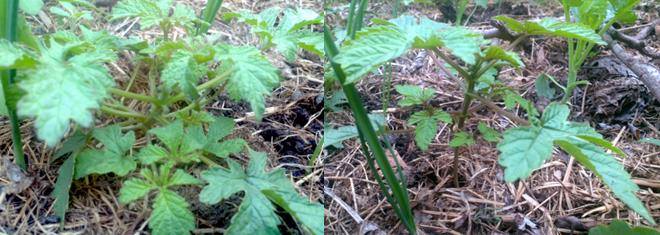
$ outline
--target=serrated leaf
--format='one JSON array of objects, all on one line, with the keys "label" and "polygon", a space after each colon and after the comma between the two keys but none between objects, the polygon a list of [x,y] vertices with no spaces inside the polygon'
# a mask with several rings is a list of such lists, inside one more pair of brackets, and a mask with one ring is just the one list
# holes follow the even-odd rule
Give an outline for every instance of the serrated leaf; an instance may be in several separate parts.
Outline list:
[{"label": "serrated leaf", "polygon": [[355,40],[350,40],[346,42],[344,46],[340,49],[340,53],[334,58],[335,62],[340,64],[347,75],[345,83],[349,84],[357,81],[374,69],[386,62],[402,55],[411,47],[411,42],[397,27],[390,25],[366,28],[361,31],[357,32]]},{"label": "serrated leaf", "polygon": [[471,135],[465,132],[458,132],[454,134],[452,139],[449,144],[450,147],[460,147],[473,145],[475,143],[474,140]]},{"label": "serrated leaf", "polygon": [[42,0],[21,0],[17,2],[19,2],[19,6],[21,10],[27,14],[31,15],[35,15],[39,13],[44,4]]},{"label": "serrated leaf", "polygon": [[144,164],[149,165],[154,163],[169,156],[169,152],[165,149],[159,146],[155,145],[148,145],[145,147],[143,147],[137,155],[137,158]]},{"label": "serrated leaf", "polygon": [[[232,195],[242,191],[245,195],[237,213],[231,218],[231,224],[227,230],[227,234],[249,234],[253,233],[264,234],[279,233],[277,226],[281,223],[275,211],[274,203],[282,203],[282,207],[292,214],[296,220],[311,231],[318,231],[319,220],[323,221],[323,207],[314,203],[303,204],[300,198],[292,198],[290,194],[297,194],[295,188],[285,175],[282,169],[266,172],[266,154],[262,153],[250,152],[251,160],[246,170],[242,169],[239,163],[232,160],[228,160],[229,169],[223,168],[213,168],[202,173],[202,178],[210,183],[202,191],[199,196],[201,203],[214,204],[228,198]],[[281,201],[283,198],[294,199],[290,202]],[[304,214],[306,218],[298,218]],[[267,195],[273,196],[271,200]],[[289,211],[291,208],[294,212]]]},{"label": "serrated leaf", "polygon": [[465,62],[469,64],[474,64],[476,61],[476,55],[481,51],[480,46],[485,42],[482,35],[463,27],[450,27],[446,29],[439,32],[438,34],[442,41],[442,46],[446,48],[455,56],[459,58]]},{"label": "serrated leaf", "polygon": [[518,55],[518,54],[513,52],[507,51],[500,47],[495,45],[488,47],[485,52],[484,58],[487,60],[500,60],[506,62],[511,65],[515,67],[522,67],[525,65],[524,64]]},{"label": "serrated leaf", "polygon": [[498,16],[494,19],[504,22],[508,28],[516,32],[532,35],[538,35],[553,36],[577,39],[602,45],[606,44],[598,34],[593,29],[586,25],[577,23],[569,23],[563,22],[550,18],[545,18],[537,22],[533,21],[529,21],[519,22],[514,19],[504,16]]},{"label": "serrated leaf", "polygon": [[193,56],[189,51],[180,50],[174,53],[166,65],[161,74],[161,79],[166,87],[170,89],[177,87],[183,91],[190,100],[198,99],[199,95],[196,86],[201,76],[198,71],[198,65]]},{"label": "serrated leaf", "polygon": [[202,181],[191,175],[180,169],[177,169],[173,175],[170,178],[168,182],[168,186],[185,185],[193,185],[202,184]]},{"label": "serrated leaf", "polygon": [[193,214],[189,209],[189,204],[185,201],[187,200],[171,190],[161,190],[155,200],[152,213],[149,220],[149,227],[151,228],[154,235],[169,235],[190,234],[190,231],[194,230],[196,226],[195,222],[195,218]]},{"label": "serrated leaf", "polygon": [[396,85],[395,90],[400,94],[405,97],[401,100],[400,100],[398,104],[403,107],[423,104],[434,97],[436,91],[431,88],[423,88],[418,86],[408,85]]},{"label": "serrated leaf", "polygon": [[608,0],[614,12],[614,18],[618,21],[628,24],[633,23],[637,20],[637,16],[634,11],[634,7],[641,1],[637,0]]},{"label": "serrated leaf", "polygon": [[116,175],[123,176],[136,169],[137,164],[130,155],[125,155],[132,147],[135,142],[135,135],[132,130],[125,135],[122,134],[121,127],[117,125],[113,125],[100,129],[94,130],[92,136],[106,147],[101,151],[93,149],[88,149],[81,152],[76,162],[76,170],[75,177],[78,179],[91,174],[98,174],[115,173]]},{"label": "serrated leaf", "polygon": [[142,0],[122,0],[113,7],[112,16],[112,20],[114,20],[131,17],[139,17],[142,29],[148,29],[159,25],[162,19],[166,17],[169,12],[167,9],[172,1],[164,1],[160,0],[156,1]]},{"label": "serrated leaf", "polygon": [[265,109],[265,100],[264,96],[269,95],[274,88],[279,85],[280,80],[278,70],[263,56],[259,50],[253,47],[245,46],[238,47],[225,45],[217,46],[218,53],[215,59],[221,61],[220,71],[232,71],[227,82],[226,89],[232,99],[240,99],[249,102],[257,120],[261,120]]},{"label": "serrated leaf", "polygon": [[183,141],[184,136],[184,130],[183,123],[181,120],[177,120],[165,126],[149,130],[149,133],[153,134],[172,152],[178,151],[180,146]]},{"label": "serrated leaf", "polygon": [[594,141],[603,137],[587,125],[574,123],[567,121],[570,111],[568,106],[554,102],[548,106],[543,114],[540,124],[527,127],[520,127],[507,130],[504,134],[504,140],[497,146],[501,153],[499,163],[505,167],[505,180],[509,182],[529,176],[534,169],[540,167],[544,161],[552,155],[553,144],[557,144],[573,156],[586,167],[595,172],[614,193],[620,199],[630,207],[652,223],[652,218],[644,206],[634,194],[639,189],[630,179],[629,175],[615,158],[593,143],[605,146],[601,140]]},{"label": "serrated leaf", "polygon": [[479,132],[481,133],[484,140],[495,143],[500,141],[500,137],[501,135],[497,131],[490,127],[485,123],[481,122],[479,122],[478,127]]},{"label": "serrated leaf", "polygon": [[[597,146],[586,141],[572,137],[566,140],[577,147],[589,161],[587,164],[584,160],[580,162],[592,171],[596,173],[618,198],[652,224],[655,224],[653,218],[648,211],[645,206],[637,197],[635,193],[639,190],[638,186],[632,181],[630,176],[625,170],[622,164],[621,164],[611,155],[607,153]],[[576,158],[576,160],[580,160],[580,158]],[[594,167],[589,167],[591,165]]]},{"label": "serrated leaf", "polygon": [[93,51],[70,56],[69,52],[76,45],[61,45],[51,39],[50,48],[43,48],[39,66],[28,74],[27,78],[19,82],[18,86],[27,93],[18,101],[18,115],[26,117],[35,118],[35,125],[38,137],[46,142],[47,146],[54,146],[64,135],[69,129],[70,122],[72,121],[84,127],[89,127],[93,122],[93,115],[92,110],[100,107],[100,102],[108,96],[107,89],[115,85],[103,63],[108,61],[108,57]]},{"label": "serrated leaf", "polygon": [[318,217],[324,213],[324,209],[322,205],[318,203],[313,203],[307,198],[301,196],[296,193],[294,188],[290,188],[289,190],[263,190],[262,193],[268,197],[272,202],[280,206],[290,214],[301,224],[303,228],[311,234],[316,235],[324,234],[324,221]]},{"label": "serrated leaf", "polygon": [[125,181],[122,186],[119,193],[119,203],[126,204],[136,200],[142,198],[148,194],[152,190],[156,188],[156,187],[148,182],[141,179],[136,178],[132,178]]},{"label": "serrated leaf", "polygon": [[451,123],[451,117],[448,113],[437,110],[432,111],[422,111],[413,113],[407,122],[412,125],[416,125],[415,130],[415,140],[417,145],[420,149],[424,151],[428,150],[428,147],[437,133],[437,123],[440,121],[447,123]]},{"label": "serrated leaf", "polygon": [[332,146],[339,149],[344,147],[342,143],[344,141],[358,136],[358,132],[356,126],[341,126],[343,127],[333,128],[328,127],[324,128],[324,137],[325,143],[324,141],[325,147]]},{"label": "serrated leaf", "polygon": [[229,139],[231,140],[226,140],[219,143],[214,143],[210,144],[205,147],[205,151],[209,152],[220,158],[225,158],[232,154],[240,153],[244,149],[247,144],[246,140],[240,139]]},{"label": "serrated leaf", "polygon": [[77,156],[74,154],[69,157],[60,167],[58,172],[58,176],[51,196],[55,198],[53,205],[53,210],[56,216],[60,217],[62,225],[65,221],[65,215],[69,205],[69,191],[73,180],[74,170],[75,161]]}]

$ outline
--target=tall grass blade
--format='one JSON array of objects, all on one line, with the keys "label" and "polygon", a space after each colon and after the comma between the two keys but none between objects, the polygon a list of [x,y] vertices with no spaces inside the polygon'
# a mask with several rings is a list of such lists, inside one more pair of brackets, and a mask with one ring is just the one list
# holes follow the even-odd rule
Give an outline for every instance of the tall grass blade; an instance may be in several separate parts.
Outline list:
[{"label": "tall grass blade", "polygon": [[197,36],[207,33],[215,18],[223,2],[223,0],[209,0],[205,8],[202,13],[201,19],[205,22],[209,24],[202,24],[198,27],[197,32]]},{"label": "tall grass blade", "polygon": [[[3,0],[0,9],[0,18],[5,23],[0,23],[0,36],[5,39],[11,42],[15,42],[17,39],[18,5],[18,0]],[[23,151],[23,145],[21,137],[19,120],[16,113],[16,106],[10,102],[11,98],[5,97],[4,98],[12,128],[12,138],[14,150],[14,153],[16,164],[24,170],[28,169],[26,163]],[[6,71],[2,71],[0,75],[0,79],[2,83],[3,93],[6,96],[11,93],[10,89],[16,75],[16,70],[8,70]]]},{"label": "tall grass blade", "polygon": [[[396,176],[388,160],[384,150],[373,127],[354,84],[345,84],[346,76],[339,64],[333,62],[333,58],[338,54],[338,50],[331,35],[331,32],[327,25],[324,25],[324,38],[326,53],[342,86],[356,121],[360,139],[362,143],[362,149],[366,156],[370,167],[382,190],[397,215],[411,234],[416,234],[416,230],[414,220],[410,206],[408,195],[402,184]],[[387,185],[384,184],[375,167],[374,160],[378,165]]]}]

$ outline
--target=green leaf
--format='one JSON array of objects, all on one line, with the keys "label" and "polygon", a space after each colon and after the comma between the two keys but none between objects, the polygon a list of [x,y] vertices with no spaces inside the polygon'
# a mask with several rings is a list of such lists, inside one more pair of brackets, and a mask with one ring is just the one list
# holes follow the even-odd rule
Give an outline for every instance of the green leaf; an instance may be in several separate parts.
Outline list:
[{"label": "green leaf", "polygon": [[203,148],[206,151],[212,153],[218,157],[222,158],[226,158],[231,154],[236,154],[242,151],[247,144],[244,139],[237,139],[221,140],[231,134],[235,127],[235,123],[233,119],[225,117],[216,117],[214,122],[209,125],[209,130],[207,138],[206,136],[205,144]]},{"label": "green leaf", "polygon": [[34,68],[37,64],[37,62],[25,52],[8,41],[4,39],[0,39],[0,69],[30,69]]},{"label": "green leaf", "polygon": [[132,178],[125,181],[119,193],[119,202],[123,204],[127,204],[138,199],[145,197],[151,190],[156,189],[156,187],[148,182],[141,179],[136,178]]},{"label": "green leaf", "polygon": [[638,226],[631,228],[626,222],[619,220],[614,220],[608,225],[600,225],[589,230],[589,235],[610,235],[614,234],[621,235],[660,235],[660,232],[650,227]]},{"label": "green leaf", "polygon": [[451,51],[453,55],[459,58],[465,62],[469,64],[474,64],[476,61],[476,55],[481,51],[480,46],[485,42],[482,35],[463,27],[449,27],[448,29],[440,31],[438,34],[442,41],[442,46],[446,48]]},{"label": "green leaf", "polygon": [[513,52],[507,51],[500,47],[495,45],[488,47],[485,52],[484,58],[487,60],[500,60],[506,62],[511,65],[515,67],[522,67],[525,65],[524,64],[518,55],[518,54]]},{"label": "green leaf", "polygon": [[508,28],[516,32],[532,35],[537,35],[554,36],[566,38],[571,38],[585,41],[602,45],[606,44],[598,34],[593,29],[586,25],[577,23],[569,23],[563,22],[550,18],[544,18],[538,22],[530,21],[519,22],[514,19],[504,16],[498,16],[494,19],[504,22]]},{"label": "green leaf", "polygon": [[219,143],[208,144],[205,148],[206,151],[212,153],[216,156],[221,158],[225,158],[232,154],[236,154],[241,152],[247,144],[246,140],[240,139],[229,139],[231,140],[226,140]]},{"label": "green leaf", "polygon": [[644,138],[639,141],[645,143],[653,144],[657,146],[660,146],[660,140],[653,138]]},{"label": "green leaf", "polygon": [[35,15],[39,13],[44,4],[42,0],[21,0],[17,2],[19,2],[19,6],[21,10],[30,15]]},{"label": "green leaf", "polygon": [[405,107],[408,106],[419,105],[423,104],[429,100],[433,98],[436,92],[434,89],[428,88],[423,88],[418,86],[408,85],[396,85],[394,89],[405,97],[399,101],[399,106]]},{"label": "green leaf", "polygon": [[8,116],[8,110],[6,104],[4,92],[4,89],[1,83],[0,84],[0,117],[4,116]]},{"label": "green leaf", "polygon": [[450,147],[455,147],[469,146],[474,144],[475,142],[471,135],[465,132],[458,132],[454,134],[452,139],[449,144]]},{"label": "green leaf", "polygon": [[227,82],[226,89],[232,99],[241,99],[249,102],[257,120],[261,120],[265,109],[265,100],[264,96],[269,95],[274,88],[279,85],[280,80],[278,71],[259,50],[253,47],[245,46],[238,47],[225,45],[221,45],[216,48],[218,52],[215,59],[222,62],[220,67],[220,71],[231,71],[231,74]]},{"label": "green leaf", "polygon": [[634,7],[641,1],[638,0],[608,0],[614,10],[614,18],[622,23],[630,24],[635,22],[637,20],[637,16],[634,11]]},{"label": "green leaf", "polygon": [[402,55],[411,47],[411,41],[397,27],[389,25],[366,28],[356,34],[355,40],[350,40],[346,42],[344,46],[340,49],[340,53],[334,58],[335,62],[340,64],[346,73],[346,83],[353,83],[357,81],[374,69],[386,62]]},{"label": "green leaf", "polygon": [[38,137],[46,142],[47,146],[54,146],[65,134],[69,130],[70,120],[84,127],[89,127],[93,122],[93,115],[92,110],[100,108],[100,102],[108,96],[107,89],[115,85],[103,63],[108,61],[108,57],[94,51],[86,52],[71,56],[71,50],[75,48],[74,44],[61,45],[51,39],[51,47],[42,49],[43,54],[39,60],[40,64],[36,69],[29,72],[26,79],[20,81],[17,85],[27,93],[18,101],[18,115],[26,117],[35,118],[35,125]]},{"label": "green leaf", "polygon": [[169,152],[165,149],[159,146],[150,144],[140,150],[141,151],[137,154],[137,158],[144,164],[149,165],[154,163],[169,156]]},{"label": "green leaf", "polygon": [[194,230],[196,226],[195,222],[195,218],[193,214],[189,209],[189,204],[185,201],[187,200],[174,192],[166,189],[165,190],[161,190],[155,200],[152,213],[149,219],[149,227],[151,228],[154,235],[169,235],[190,234],[190,231]]},{"label": "green leaf", "polygon": [[173,175],[171,177],[168,182],[168,186],[185,185],[193,185],[202,184],[202,181],[180,169],[177,169]]},{"label": "green leaf", "polygon": [[554,98],[555,94],[555,89],[550,86],[550,76],[544,73],[543,72],[535,81],[535,85],[536,93],[540,96],[550,99]]},{"label": "green leaf", "polygon": [[193,56],[189,51],[179,50],[174,53],[168,63],[166,63],[161,75],[161,78],[165,86],[169,89],[177,87],[183,91],[190,100],[198,99],[199,95],[196,86],[201,76],[199,72],[199,67]]},{"label": "green leaf", "polygon": [[133,131],[128,132],[125,136],[121,133],[121,127],[117,125],[113,125],[105,128],[94,130],[93,137],[103,144],[106,147],[101,151],[93,149],[88,149],[81,152],[76,162],[76,170],[75,177],[78,179],[91,174],[98,174],[115,173],[116,175],[123,176],[136,169],[137,163],[133,160],[132,156],[126,154],[132,147],[135,142],[135,135]]},{"label": "green leaf", "polygon": [[56,216],[60,218],[62,225],[65,221],[65,215],[69,205],[69,191],[73,180],[74,170],[75,161],[77,156],[74,154],[69,157],[60,167],[58,174],[57,180],[54,186],[54,189],[51,196],[55,198],[55,201],[53,205],[53,210]]},{"label": "green leaf", "polygon": [[500,141],[500,137],[501,135],[497,131],[490,127],[485,123],[481,122],[479,122],[478,127],[479,132],[483,135],[482,136],[486,141],[495,143]]},{"label": "green leaf", "polygon": [[291,181],[284,175],[284,171],[280,169],[268,172],[264,171],[267,161],[267,155],[263,153],[250,152],[251,160],[246,170],[242,169],[239,163],[232,160],[228,160],[229,169],[223,168],[215,168],[202,172],[202,178],[210,183],[202,191],[199,196],[201,202],[209,204],[215,204],[239,192],[244,192],[244,197],[238,211],[231,220],[231,224],[227,229],[227,234],[248,234],[252,233],[265,234],[278,234],[280,221],[276,213],[273,203],[280,205],[307,229],[316,233],[319,229],[319,221],[323,221],[323,208],[320,204],[306,202],[298,196],[294,197],[291,195],[297,193]]},{"label": "green leaf", "polygon": [[180,146],[183,141],[184,136],[184,130],[183,123],[181,120],[177,120],[165,126],[149,130],[149,133],[153,134],[172,152],[177,152]]},{"label": "green leaf", "polygon": [[358,136],[358,132],[356,126],[341,126],[343,127],[333,128],[328,127],[324,128],[325,147],[332,146],[339,149],[344,147],[342,143],[344,141]]},{"label": "green leaf", "polygon": [[624,170],[622,165],[612,156],[604,151],[600,146],[603,146],[618,152],[614,147],[603,143],[602,136],[586,124],[578,124],[567,121],[570,111],[567,105],[552,103],[546,109],[542,116],[540,124],[527,127],[511,128],[504,133],[504,140],[497,146],[501,153],[499,162],[505,169],[505,180],[509,182],[528,177],[534,169],[540,167],[544,161],[552,155],[553,144],[556,144],[576,158],[582,165],[595,172],[614,193],[617,197],[650,222],[655,223],[644,206],[634,194],[639,189],[631,180],[629,174]]},{"label": "green leaf", "polygon": [[437,123],[440,121],[447,123],[451,123],[452,121],[451,116],[447,113],[442,111],[436,110],[431,111],[422,111],[413,113],[407,122],[412,125],[416,125],[415,130],[415,140],[418,146],[421,150],[426,151],[435,136],[437,132]]},{"label": "green leaf", "polygon": [[112,21],[130,17],[139,17],[142,29],[148,29],[159,25],[164,18],[169,14],[169,7],[171,3],[171,0],[159,0],[155,1],[145,0],[122,0],[113,7],[112,16]]},{"label": "green leaf", "polygon": [[[597,174],[602,180],[612,191],[618,198],[652,224],[655,224],[653,218],[645,207],[643,203],[637,198],[635,193],[639,190],[638,186],[632,181],[630,176],[625,170],[622,164],[617,161],[612,155],[608,154],[596,145],[590,143],[586,141],[572,137],[567,139],[569,142],[577,147],[589,161],[588,163],[576,157],[576,160],[578,160],[589,169]],[[589,166],[593,164],[593,168]]]}]

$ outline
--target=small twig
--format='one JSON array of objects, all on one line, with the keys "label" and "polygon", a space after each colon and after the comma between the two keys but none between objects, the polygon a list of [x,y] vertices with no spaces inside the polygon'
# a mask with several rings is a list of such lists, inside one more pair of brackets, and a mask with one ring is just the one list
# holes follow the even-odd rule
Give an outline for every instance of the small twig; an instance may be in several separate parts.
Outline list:
[{"label": "small twig", "polygon": [[614,55],[637,75],[638,79],[643,82],[655,97],[658,100],[660,100],[660,70],[654,66],[643,62],[636,59],[631,55],[621,46],[617,43],[613,39],[609,34],[604,34],[603,38],[608,44]]},{"label": "small twig", "polygon": [[651,52],[647,49],[646,44],[642,39],[649,35],[650,30],[646,33],[640,33],[640,35],[634,37],[625,34],[619,31],[612,28],[612,29],[608,30],[608,34],[615,40],[620,41],[624,43],[630,47],[640,52],[640,53],[653,59],[660,59],[660,53]]}]

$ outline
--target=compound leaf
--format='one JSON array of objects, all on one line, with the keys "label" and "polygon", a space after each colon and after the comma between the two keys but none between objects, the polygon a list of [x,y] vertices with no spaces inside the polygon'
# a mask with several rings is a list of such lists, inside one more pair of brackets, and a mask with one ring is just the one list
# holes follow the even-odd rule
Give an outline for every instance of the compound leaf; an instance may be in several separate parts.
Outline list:
[{"label": "compound leaf", "polygon": [[195,218],[193,214],[189,209],[189,206],[185,198],[170,190],[165,189],[160,191],[153,205],[153,210],[149,220],[149,226],[152,230],[152,234],[159,235],[163,234],[166,235],[190,234],[190,231],[194,230],[196,226],[195,222]]},{"label": "compound leaf", "polygon": [[[243,170],[240,164],[232,160],[228,160],[229,169],[223,168],[213,168],[202,173],[202,178],[209,183],[202,191],[199,196],[200,201],[209,204],[214,204],[228,198],[235,193],[244,191],[245,195],[237,213],[233,217],[227,230],[227,234],[246,234],[255,233],[264,234],[279,233],[277,226],[281,223],[275,211],[274,203],[280,205],[293,215],[302,226],[312,231],[319,231],[318,222],[323,220],[323,207],[315,203],[304,204],[300,198],[293,198],[290,194],[298,194],[288,178],[284,175],[284,171],[280,169],[268,172],[265,171],[267,156],[263,153],[251,152],[251,160],[246,170]],[[289,202],[283,202],[282,199],[294,199]],[[289,211],[291,208],[294,212]]]},{"label": "compound leaf", "polygon": [[81,152],[76,162],[76,168],[75,177],[78,179],[91,174],[98,174],[115,173],[116,175],[123,176],[134,170],[137,166],[136,162],[132,159],[131,155],[125,155],[132,147],[135,141],[135,135],[132,131],[123,136],[121,131],[121,127],[117,125],[113,125],[105,128],[95,130],[92,136],[105,146],[103,151],[92,149],[88,149]]},{"label": "compound leaf", "polygon": [[183,91],[189,99],[193,100],[199,97],[199,94],[196,88],[196,86],[201,76],[198,71],[198,65],[195,60],[192,53],[184,50],[179,50],[172,55],[172,57],[166,65],[161,74],[161,78],[165,86],[169,89],[177,87]]},{"label": "compound leaf", "polygon": [[418,86],[408,85],[396,85],[394,89],[405,97],[399,101],[399,106],[403,106],[403,107],[416,105],[420,105],[424,103],[433,98],[435,94],[435,90],[430,88],[423,88]]},{"label": "compound leaf", "polygon": [[264,96],[269,95],[274,88],[279,85],[280,79],[278,70],[263,56],[259,50],[253,47],[245,46],[238,47],[225,45],[217,46],[218,53],[215,59],[223,62],[221,66],[221,71],[231,71],[226,87],[226,89],[232,99],[241,99],[249,102],[257,120],[261,120],[265,109],[265,100]]},{"label": "compound leaf", "polygon": [[43,53],[39,59],[40,63],[36,69],[29,72],[27,78],[19,82],[18,86],[27,93],[18,101],[18,115],[34,118],[38,137],[46,142],[47,146],[53,146],[69,131],[70,120],[84,127],[89,127],[93,122],[93,114],[91,110],[99,108],[102,100],[108,97],[107,88],[112,87],[114,83],[107,70],[102,63],[108,61],[108,57],[94,52],[86,52],[69,57],[71,50],[76,46],[72,44],[62,45],[51,39],[51,47],[47,49],[42,49]]},{"label": "compound leaf", "polygon": [[490,127],[485,123],[481,122],[479,122],[478,127],[479,132],[481,133],[484,140],[495,143],[500,141],[500,135],[497,131]]},{"label": "compound leaf", "polygon": [[449,144],[450,147],[456,147],[469,146],[475,144],[474,140],[471,135],[465,132],[458,132],[454,134],[452,139]]},{"label": "compound leaf", "polygon": [[159,25],[162,19],[169,13],[168,9],[170,5],[171,1],[165,0],[152,1],[146,0],[123,0],[113,7],[112,16],[112,20],[115,20],[130,17],[139,17],[141,26],[144,29],[148,29]]},{"label": "compound leaf", "polygon": [[187,173],[183,170],[181,169],[177,169],[168,182],[168,186],[185,185],[195,185],[203,183],[200,180],[193,176]]}]

